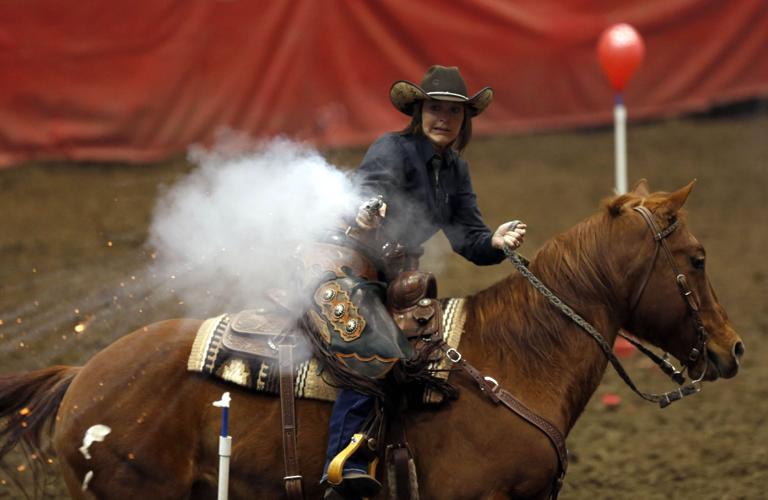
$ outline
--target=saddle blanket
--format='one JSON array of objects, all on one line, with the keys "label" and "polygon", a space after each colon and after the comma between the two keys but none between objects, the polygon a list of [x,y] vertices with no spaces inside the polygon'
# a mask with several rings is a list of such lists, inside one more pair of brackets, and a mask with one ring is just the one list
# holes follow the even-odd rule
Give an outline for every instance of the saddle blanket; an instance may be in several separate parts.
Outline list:
[{"label": "saddle blanket", "polygon": [[[227,349],[223,342],[225,332],[229,327],[233,315],[224,314],[206,320],[198,329],[187,364],[188,371],[203,373],[255,391],[275,395],[279,394],[279,369],[276,357],[270,356],[246,355]],[[321,368],[317,360],[313,357],[307,360],[295,362],[294,397],[327,401],[335,401],[339,389],[329,384],[322,376]],[[465,317],[464,305],[466,300],[462,298],[452,298],[444,300],[443,338],[450,347],[458,348],[463,332]],[[435,373],[435,377],[447,380],[451,363],[444,355],[439,360],[432,362],[428,368]],[[442,394],[428,390],[423,394],[423,402],[427,404],[437,404],[443,401]],[[280,334],[276,332],[274,337]]]}]

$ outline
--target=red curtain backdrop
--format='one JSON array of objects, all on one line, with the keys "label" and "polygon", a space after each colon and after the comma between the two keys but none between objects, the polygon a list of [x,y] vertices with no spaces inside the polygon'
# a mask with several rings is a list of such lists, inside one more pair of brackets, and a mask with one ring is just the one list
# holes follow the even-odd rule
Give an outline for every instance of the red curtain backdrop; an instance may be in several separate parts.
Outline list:
[{"label": "red curtain backdrop", "polygon": [[459,65],[472,91],[491,84],[496,91],[495,102],[475,124],[475,131],[482,135],[609,123],[613,97],[596,59],[595,46],[602,30],[616,22],[630,22],[646,39],[646,59],[625,93],[630,118],[664,116],[745,98],[768,96],[768,2],[764,0],[484,0],[464,1],[424,0],[142,0],[122,1],[0,0],[0,167],[35,159],[154,161],[185,150],[192,143],[211,141],[219,129],[230,128],[257,138],[281,134],[326,146],[365,144],[384,131],[402,128],[407,120],[388,103],[388,88],[394,80],[405,79],[418,82],[429,64]]}]

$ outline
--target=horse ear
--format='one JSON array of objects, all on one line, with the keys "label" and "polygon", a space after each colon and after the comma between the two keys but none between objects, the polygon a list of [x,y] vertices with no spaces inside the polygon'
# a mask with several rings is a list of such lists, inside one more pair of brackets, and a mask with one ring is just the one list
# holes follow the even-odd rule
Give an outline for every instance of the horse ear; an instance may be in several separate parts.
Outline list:
[{"label": "horse ear", "polygon": [[644,178],[642,178],[636,183],[631,192],[636,195],[642,197],[646,197],[650,196],[650,190],[648,185],[648,181]]},{"label": "horse ear", "polygon": [[615,197],[611,199],[606,200],[606,205],[610,214],[615,217],[621,214],[625,204],[633,198],[628,194],[624,194]]},{"label": "horse ear", "polygon": [[676,213],[683,206],[692,190],[695,183],[696,183],[696,178],[684,187],[680,189],[669,195],[668,200],[668,207],[672,213]]}]

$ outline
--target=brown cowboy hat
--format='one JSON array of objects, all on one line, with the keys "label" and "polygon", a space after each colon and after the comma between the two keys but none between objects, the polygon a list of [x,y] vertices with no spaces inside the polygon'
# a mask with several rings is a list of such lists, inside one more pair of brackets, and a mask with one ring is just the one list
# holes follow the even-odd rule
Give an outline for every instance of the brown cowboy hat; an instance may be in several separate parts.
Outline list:
[{"label": "brown cowboy hat", "polygon": [[489,87],[485,87],[471,97],[467,97],[468,93],[466,84],[457,67],[447,67],[433,64],[427,71],[420,86],[405,80],[395,82],[390,89],[390,99],[396,108],[407,115],[412,116],[415,108],[415,103],[420,100],[431,99],[456,102],[462,102],[467,104],[472,117],[478,115],[484,111],[490,103],[493,97],[493,90]]}]

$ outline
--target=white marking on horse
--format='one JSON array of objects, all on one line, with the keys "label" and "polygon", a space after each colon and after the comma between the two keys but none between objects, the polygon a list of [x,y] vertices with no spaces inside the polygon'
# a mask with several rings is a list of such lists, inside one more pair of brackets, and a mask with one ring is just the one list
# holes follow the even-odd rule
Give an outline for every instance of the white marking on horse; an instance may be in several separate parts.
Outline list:
[{"label": "white marking on horse", "polygon": [[91,480],[92,479],[94,474],[93,470],[90,470],[85,474],[82,485],[81,490],[84,491],[88,488],[88,485]]},{"label": "white marking on horse", "polygon": [[83,439],[83,446],[78,449],[86,459],[90,460],[91,456],[89,452],[89,447],[95,442],[100,442],[104,441],[105,437],[111,432],[111,428],[105,425],[99,424],[90,427],[86,432]]}]

